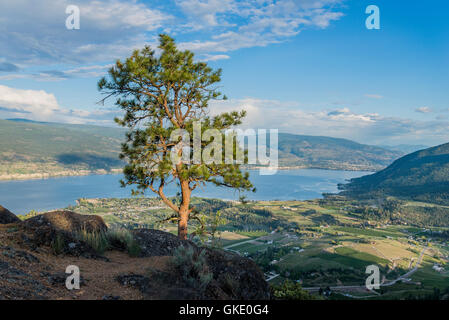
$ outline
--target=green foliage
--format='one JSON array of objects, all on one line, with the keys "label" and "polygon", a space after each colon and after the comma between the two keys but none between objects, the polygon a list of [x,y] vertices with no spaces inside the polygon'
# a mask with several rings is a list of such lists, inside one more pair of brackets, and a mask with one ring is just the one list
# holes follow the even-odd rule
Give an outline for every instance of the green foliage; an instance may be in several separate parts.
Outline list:
[{"label": "green foliage", "polygon": [[198,214],[191,217],[196,219],[200,222],[195,231],[191,234],[196,236],[203,245],[206,244],[206,240],[209,240],[209,246],[214,247],[221,247],[221,243],[220,238],[221,232],[219,229],[220,226],[226,224],[227,220],[223,218],[220,211],[215,211],[208,215],[204,214]]},{"label": "green foliage", "polygon": [[[190,158],[182,157],[186,147],[192,149],[193,141],[183,141],[185,148],[179,148],[179,141],[171,141],[172,135],[182,130],[194,138],[194,123],[201,121],[201,136],[207,129],[215,129],[224,136],[224,131],[240,124],[245,115],[245,111],[224,113],[211,117],[207,112],[210,100],[226,98],[216,89],[221,79],[221,70],[214,70],[204,62],[195,62],[193,52],[178,50],[174,40],[167,35],[159,35],[161,55],[156,57],[154,50],[147,46],[141,50],[134,51],[132,55],[124,61],[118,61],[109,71],[108,77],[102,78],[98,84],[99,90],[108,96],[117,96],[116,105],[125,112],[124,118],[115,120],[118,124],[129,129],[126,135],[126,142],[122,144],[121,158],[128,162],[123,171],[125,177],[121,186],[134,185],[138,188],[132,191],[136,194],[149,189],[155,193],[172,209],[179,215],[179,222],[185,224],[189,214],[192,210],[190,203],[190,195],[195,188],[208,182],[217,185],[243,190],[249,190],[253,187],[249,180],[249,173],[240,171],[239,164],[224,164],[224,147],[221,154],[217,154],[220,163],[193,163]],[[165,196],[164,187],[172,181],[176,181],[182,191],[181,204],[174,203]],[[199,138],[198,145],[201,153],[210,148],[215,139],[207,141]],[[178,162],[172,163],[172,152],[181,157]],[[186,226],[184,225],[180,237],[186,238]],[[233,153],[237,153],[238,144],[234,142]]]},{"label": "green foliage", "polygon": [[429,202],[445,205],[449,205],[449,144],[444,144],[439,146],[419,151],[405,156],[397,160],[388,167],[372,175],[362,177],[354,179],[348,184],[339,186],[343,190],[342,194],[357,199],[367,199],[384,198],[388,196],[392,196],[420,201]]},{"label": "green foliage", "polygon": [[65,241],[62,235],[58,234],[57,234],[55,238],[53,240],[51,244],[51,248],[54,254],[57,255],[62,254],[64,251],[65,245]]},{"label": "green foliage", "polygon": [[14,226],[15,227],[11,227],[7,229],[8,234],[9,233],[13,233],[17,231],[18,231],[18,227]]},{"label": "green foliage", "polygon": [[302,289],[301,284],[288,280],[280,285],[276,285],[272,286],[272,292],[275,299],[284,300],[315,300],[315,298],[306,291]]},{"label": "green foliage", "polygon": [[75,234],[75,236],[77,239],[86,243],[91,247],[99,254],[104,254],[105,251],[113,249],[122,249],[126,251],[129,255],[135,257],[139,256],[141,252],[141,248],[138,243],[134,238],[132,234],[128,229],[122,228],[112,229],[105,232],[90,232],[83,229]]},{"label": "green foliage", "polygon": [[172,262],[174,267],[180,272],[183,279],[189,286],[196,288],[200,290],[205,290],[207,286],[213,278],[212,272],[210,272],[206,259],[206,251],[202,250],[199,254],[195,252],[192,246],[179,246],[175,251],[173,255]]},{"label": "green foliage", "polygon": [[78,232],[74,235],[77,239],[86,243],[92,248],[99,254],[103,254],[109,247],[108,237],[106,232],[90,232],[84,229],[83,229]]},{"label": "green foliage", "polygon": [[126,250],[130,256],[137,257],[140,255],[142,249],[141,248],[130,231],[127,229],[121,228],[119,229],[108,230],[107,234],[107,238],[110,246],[115,247],[122,248]]}]

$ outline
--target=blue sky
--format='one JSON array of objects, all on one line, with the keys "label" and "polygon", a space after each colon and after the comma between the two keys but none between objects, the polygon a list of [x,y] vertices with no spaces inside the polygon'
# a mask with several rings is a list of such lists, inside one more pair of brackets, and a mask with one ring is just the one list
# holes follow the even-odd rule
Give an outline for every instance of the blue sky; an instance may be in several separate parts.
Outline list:
[{"label": "blue sky", "polygon": [[[175,37],[180,47],[194,51],[198,59],[205,60],[215,67],[223,68],[223,91],[231,100],[211,103],[212,112],[244,108],[249,112],[244,127],[277,128],[282,132],[340,137],[371,144],[418,144],[435,145],[449,141],[449,24],[447,20],[448,1],[356,0],[177,0],[133,1],[115,0],[93,1],[7,0],[0,3],[0,47],[0,118],[26,118],[38,120],[109,125],[117,112],[112,100],[103,107],[96,104],[101,98],[95,84],[116,58],[125,58],[134,49],[146,44],[155,45],[158,33],[165,32]],[[67,30],[65,9],[70,3],[80,7],[80,30]],[[380,30],[368,30],[365,26],[367,5],[377,5],[380,10]]]}]

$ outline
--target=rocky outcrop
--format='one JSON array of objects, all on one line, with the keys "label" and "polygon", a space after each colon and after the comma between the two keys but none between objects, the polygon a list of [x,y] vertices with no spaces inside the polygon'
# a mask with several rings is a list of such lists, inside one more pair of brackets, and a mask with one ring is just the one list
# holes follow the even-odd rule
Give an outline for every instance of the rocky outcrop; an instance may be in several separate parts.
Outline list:
[{"label": "rocky outcrop", "polygon": [[209,267],[214,276],[214,281],[219,289],[232,299],[245,300],[258,300],[269,299],[270,295],[269,290],[269,286],[266,281],[263,273],[253,260],[243,257],[235,253],[216,249],[206,249],[206,256]]},{"label": "rocky outcrop", "polygon": [[16,223],[21,221],[18,217],[7,209],[0,205],[0,224],[5,224]]},{"label": "rocky outcrop", "polygon": [[103,232],[107,230],[107,227],[102,218],[98,216],[94,215],[82,215],[74,212],[68,211],[54,211],[41,214],[36,216],[28,219],[24,221],[24,224],[31,226],[40,226],[45,224],[51,226],[51,228],[60,231],[72,233],[77,232],[84,230],[88,232]]},{"label": "rocky outcrop", "polygon": [[[0,300],[27,300],[31,299],[36,300],[40,300],[45,299],[45,294],[49,292],[50,289],[44,286],[41,281],[37,280],[29,273],[10,265],[9,263],[0,259]],[[23,257],[23,255],[14,256],[10,249],[9,251],[9,258],[13,257],[19,259]],[[34,263],[38,260],[35,256],[32,263]],[[3,255],[5,255],[5,251],[3,251]]]},{"label": "rocky outcrop", "polygon": [[164,256],[172,256],[175,250],[180,246],[189,246],[193,248],[198,256],[200,252],[205,251],[205,255],[207,267],[213,275],[213,279],[203,293],[193,290],[187,286],[184,286],[182,279],[176,279],[173,274],[162,273],[158,273],[149,278],[147,277],[133,275],[135,284],[143,293],[149,295],[154,294],[154,289],[151,285],[163,280],[167,284],[172,284],[172,286],[177,286],[177,294],[168,289],[166,299],[242,299],[246,300],[251,299],[269,299],[270,295],[269,291],[269,287],[260,268],[251,260],[234,253],[222,250],[196,246],[193,242],[179,239],[175,235],[157,230],[147,229],[139,229],[134,231],[134,235],[141,248],[141,257]]},{"label": "rocky outcrop", "polygon": [[[131,232],[135,241],[139,247],[139,257],[131,256],[124,250],[119,250],[113,246],[109,246],[107,251],[100,254],[77,236],[77,232],[84,230],[88,232],[107,232],[107,227],[101,217],[77,214],[69,211],[57,211],[39,215],[17,223],[5,226],[0,225],[0,299],[75,299],[84,297],[90,299],[192,299],[270,299],[269,287],[262,272],[252,260],[227,251],[197,246],[194,242],[181,240],[173,234],[151,229],[138,229]],[[82,269],[81,284],[86,289],[78,293],[70,292],[65,287],[65,268],[74,263]],[[181,246],[185,249],[177,251]]]},{"label": "rocky outcrop", "polygon": [[132,231],[134,237],[139,245],[141,249],[140,257],[165,256],[172,256],[175,249],[182,245],[190,245],[196,247],[194,243],[190,241],[186,240],[182,240],[172,234],[165,232],[157,230],[151,229],[137,229]]},{"label": "rocky outcrop", "polygon": [[33,249],[42,246],[51,247],[58,250],[57,254],[62,253],[75,256],[82,256],[88,258],[102,258],[88,244],[78,239],[76,234],[81,231],[96,233],[107,231],[107,227],[102,218],[94,215],[83,215],[68,211],[55,211],[38,215],[23,221],[19,226],[23,232],[19,242]]}]

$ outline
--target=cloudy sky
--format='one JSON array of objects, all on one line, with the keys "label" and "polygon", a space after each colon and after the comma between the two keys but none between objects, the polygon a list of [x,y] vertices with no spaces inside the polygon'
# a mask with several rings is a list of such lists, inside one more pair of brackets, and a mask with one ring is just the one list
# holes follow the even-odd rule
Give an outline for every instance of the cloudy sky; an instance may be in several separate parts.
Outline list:
[{"label": "cloudy sky", "polygon": [[[418,144],[435,145],[449,141],[449,25],[447,21],[448,4],[446,0],[413,1],[391,0],[164,0],[140,1],[134,0],[1,0],[0,8],[0,118],[23,118],[46,121],[111,125],[116,110],[112,100],[103,106],[95,103],[102,98],[95,84],[116,59],[128,56],[133,49],[155,44],[159,33],[168,33],[176,39],[180,47],[194,51],[198,59],[207,61],[214,67],[223,67],[223,91],[231,100],[211,103],[213,111],[245,109],[249,112],[244,126],[255,128],[277,128],[282,132],[340,137],[371,144]],[[367,5],[376,4],[380,10],[380,30],[368,30],[365,25]],[[80,10],[80,30],[67,30],[67,5],[77,5]]]}]

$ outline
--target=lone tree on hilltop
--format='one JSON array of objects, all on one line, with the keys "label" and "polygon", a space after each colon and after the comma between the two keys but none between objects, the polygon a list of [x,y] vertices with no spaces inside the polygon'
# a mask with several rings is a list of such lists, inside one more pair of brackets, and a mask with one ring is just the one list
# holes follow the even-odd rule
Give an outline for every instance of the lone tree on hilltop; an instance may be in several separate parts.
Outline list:
[{"label": "lone tree on hilltop", "polygon": [[[251,190],[253,186],[249,180],[249,173],[240,171],[240,163],[234,161],[230,163],[222,160],[225,156],[224,148],[210,148],[213,143],[221,144],[222,138],[227,139],[226,130],[240,124],[246,113],[242,112],[223,113],[213,117],[207,112],[210,100],[227,99],[217,89],[216,85],[221,81],[221,69],[214,70],[204,62],[195,62],[193,52],[178,50],[173,39],[167,35],[160,35],[160,55],[156,55],[154,50],[147,46],[141,50],[134,51],[132,55],[124,61],[119,61],[108,71],[108,76],[101,79],[98,84],[99,90],[108,97],[117,96],[116,105],[125,111],[124,116],[114,120],[120,125],[128,128],[127,139],[122,145],[121,159],[128,161],[123,171],[125,178],[121,182],[122,186],[131,185],[137,186],[133,193],[142,193],[148,189],[157,194],[175,213],[170,219],[178,222],[178,237],[187,240],[187,226],[190,218],[201,220],[192,213],[194,209],[191,205],[191,194],[196,187],[210,182],[218,186],[223,186],[240,190]],[[218,129],[220,136],[209,135],[195,144],[195,123],[201,122],[200,130],[202,135],[207,129]],[[180,199],[176,202],[165,195],[164,188],[175,181],[180,189]],[[215,161],[191,161],[190,153],[193,149],[194,158],[198,145],[201,154],[208,153]],[[178,130],[183,130],[194,137],[193,142],[187,142],[178,134],[178,141],[171,138]],[[236,155],[239,148],[237,144],[232,143],[232,155]],[[173,162],[171,155],[172,151],[179,157]]]}]

